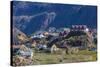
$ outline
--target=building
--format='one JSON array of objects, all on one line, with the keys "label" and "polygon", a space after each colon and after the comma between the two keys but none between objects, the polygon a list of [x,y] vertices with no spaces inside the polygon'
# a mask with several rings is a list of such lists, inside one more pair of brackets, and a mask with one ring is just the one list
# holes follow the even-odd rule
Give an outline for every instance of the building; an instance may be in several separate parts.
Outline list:
[{"label": "building", "polygon": [[71,31],[87,31],[88,33],[89,30],[87,26],[85,25],[72,25],[71,27]]},{"label": "building", "polygon": [[48,32],[51,33],[56,32],[56,28],[54,27],[49,27]]}]

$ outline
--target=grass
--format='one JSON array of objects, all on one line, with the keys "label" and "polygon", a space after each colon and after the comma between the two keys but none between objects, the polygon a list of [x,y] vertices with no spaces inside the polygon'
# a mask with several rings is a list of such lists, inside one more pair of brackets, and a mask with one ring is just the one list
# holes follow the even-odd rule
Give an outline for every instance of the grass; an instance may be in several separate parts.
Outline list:
[{"label": "grass", "polygon": [[97,52],[94,51],[82,50],[80,51],[78,52],[80,53],[74,54],[63,54],[65,55],[61,54],[57,54],[45,53],[35,53],[33,59],[35,60],[34,64],[51,64],[64,63],[69,63],[78,62],[82,62],[95,61],[97,60]]},{"label": "grass", "polygon": [[[32,61],[33,59],[32,64],[29,63],[28,65],[33,65],[46,64],[56,64],[60,63],[58,64],[63,63],[70,63],[83,62],[96,61],[97,59],[97,52],[93,51],[84,50],[80,50],[78,53],[70,54],[60,53],[62,54],[58,53],[37,53],[39,52],[35,53],[34,54]],[[27,65],[27,63],[30,61],[28,60],[29,61],[24,61],[19,65]],[[16,59],[14,56],[13,60],[15,61]],[[16,63],[18,62],[14,62],[15,67],[16,65]],[[16,57],[17,57],[17,56],[16,55]]]}]

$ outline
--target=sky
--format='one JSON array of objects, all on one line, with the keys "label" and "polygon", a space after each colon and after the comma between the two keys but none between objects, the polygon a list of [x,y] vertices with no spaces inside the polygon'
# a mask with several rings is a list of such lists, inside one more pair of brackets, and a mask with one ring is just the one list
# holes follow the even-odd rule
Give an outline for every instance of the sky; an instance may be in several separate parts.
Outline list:
[{"label": "sky", "polygon": [[58,28],[65,27],[71,27],[71,25],[86,25],[90,28],[97,28],[97,7],[95,6],[89,5],[91,6],[87,5],[83,5],[71,4],[63,4],[49,3],[33,2],[17,1],[13,1],[12,6],[13,10],[12,8],[13,16],[12,14],[13,18],[12,17],[15,28],[16,27],[27,34],[28,33],[32,34],[31,33],[42,28],[54,27]]}]

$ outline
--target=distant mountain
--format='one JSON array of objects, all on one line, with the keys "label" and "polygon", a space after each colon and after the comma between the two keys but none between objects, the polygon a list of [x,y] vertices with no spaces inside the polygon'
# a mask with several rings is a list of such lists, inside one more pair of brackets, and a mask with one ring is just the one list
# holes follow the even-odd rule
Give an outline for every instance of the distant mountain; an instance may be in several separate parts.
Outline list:
[{"label": "distant mountain", "polygon": [[13,7],[12,5],[13,11],[12,9],[13,13],[13,23],[14,27],[18,28],[20,30],[26,34],[26,35],[30,35],[36,31],[39,30],[44,30],[50,27],[56,27],[57,29],[63,27],[70,27],[70,26],[75,24],[80,25],[82,24],[83,26],[83,24],[88,26],[90,28],[97,28],[97,7],[95,6],[79,5],[59,4],[44,3],[30,2],[13,1]]},{"label": "distant mountain", "polygon": [[45,12],[44,12],[31,16],[13,16],[13,26],[19,29],[25,33],[29,35],[38,30],[44,30],[48,28],[49,24],[51,24],[53,20],[54,20],[56,15],[55,12],[49,12],[51,13]]}]

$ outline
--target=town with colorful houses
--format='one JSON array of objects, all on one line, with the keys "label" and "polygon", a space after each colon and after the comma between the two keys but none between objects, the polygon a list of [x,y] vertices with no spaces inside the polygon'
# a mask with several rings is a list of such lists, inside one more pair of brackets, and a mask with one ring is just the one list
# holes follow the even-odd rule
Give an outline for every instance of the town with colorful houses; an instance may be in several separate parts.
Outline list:
[{"label": "town with colorful houses", "polygon": [[[46,62],[48,62],[47,64],[49,63],[50,64],[54,62],[55,63],[61,63],[65,62],[63,63],[69,62],[67,63],[74,62],[89,61],[89,60],[92,61],[92,60],[95,61],[97,59],[95,55],[95,58],[93,54],[93,56],[95,59],[84,60],[85,59],[89,58],[87,57],[86,56],[82,54],[83,60],[78,60],[74,61],[76,60],[69,61],[65,58],[69,58],[68,59],[70,58],[66,56],[71,56],[75,55],[76,57],[76,54],[80,54],[81,51],[86,51],[91,52],[91,51],[95,53],[97,52],[97,29],[91,29],[87,27],[89,26],[83,25],[73,25],[69,28],[63,28],[57,29],[54,27],[50,27],[46,30],[41,30],[34,32],[29,36],[26,35],[22,32],[16,28],[13,28],[13,38],[12,38],[13,40],[11,45],[13,57],[13,64],[14,66],[18,65],[16,66],[23,65],[31,65],[35,64],[33,65],[42,64],[46,64]],[[57,62],[52,60],[52,54],[54,58],[57,58]],[[51,59],[47,59],[49,60],[47,61],[46,57],[49,57],[50,55]],[[89,57],[90,57],[90,55],[88,55]],[[44,56],[47,55],[49,56]],[[91,54],[91,58],[92,56]],[[77,56],[78,58],[78,55]],[[45,57],[42,57],[43,56]]]}]

